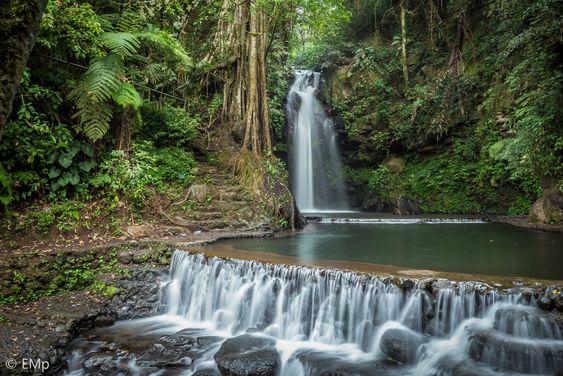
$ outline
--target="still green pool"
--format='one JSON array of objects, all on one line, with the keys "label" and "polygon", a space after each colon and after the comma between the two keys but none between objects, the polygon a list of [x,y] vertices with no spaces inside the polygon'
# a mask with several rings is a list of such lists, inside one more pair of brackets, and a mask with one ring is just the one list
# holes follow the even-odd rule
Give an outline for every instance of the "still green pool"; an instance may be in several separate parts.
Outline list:
[{"label": "still green pool", "polygon": [[308,261],[321,260],[333,260],[363,262],[448,272],[526,277],[563,280],[563,234],[518,228],[508,225],[492,223],[450,224],[341,224],[312,223],[306,227],[304,231],[295,235],[260,239],[241,239],[228,241],[227,244],[238,250],[276,253]]}]

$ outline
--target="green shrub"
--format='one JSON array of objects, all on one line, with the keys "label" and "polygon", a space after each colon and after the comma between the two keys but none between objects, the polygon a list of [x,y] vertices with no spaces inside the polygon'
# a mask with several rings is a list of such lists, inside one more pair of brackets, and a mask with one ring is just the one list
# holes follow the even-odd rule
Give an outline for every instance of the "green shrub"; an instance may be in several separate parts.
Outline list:
[{"label": "green shrub", "polygon": [[187,146],[197,135],[197,131],[200,123],[200,119],[199,115],[194,116],[182,108],[166,105],[159,105],[153,102],[145,102],[141,109],[141,115],[143,120],[138,131],[141,138],[152,141],[156,146]]}]

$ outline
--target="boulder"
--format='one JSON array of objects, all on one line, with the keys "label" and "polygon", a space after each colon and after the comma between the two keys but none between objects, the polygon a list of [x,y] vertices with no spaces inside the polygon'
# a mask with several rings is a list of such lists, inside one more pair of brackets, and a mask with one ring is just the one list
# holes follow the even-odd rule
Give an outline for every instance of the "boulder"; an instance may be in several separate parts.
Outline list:
[{"label": "boulder", "polygon": [[385,331],[381,339],[380,346],[381,351],[390,358],[400,363],[413,364],[417,359],[417,353],[420,346],[429,340],[421,334],[405,328],[392,328]]},{"label": "boulder", "polygon": [[320,351],[308,350],[299,350],[293,355],[312,375],[327,376],[369,376],[376,375],[381,376],[388,375],[398,375],[397,371],[401,366],[395,362],[388,360],[359,360],[351,361],[340,354],[329,353]]},{"label": "boulder", "polygon": [[146,237],[150,237],[154,230],[154,229],[152,225],[135,225],[127,227],[126,231],[129,236],[134,239]]},{"label": "boulder", "polygon": [[383,165],[387,167],[390,170],[395,173],[401,173],[406,167],[406,161],[404,158],[397,156],[390,156],[383,161]]},{"label": "boulder", "polygon": [[551,314],[532,307],[516,307],[501,308],[495,312],[494,329],[506,334],[522,338],[528,338],[551,339],[559,340],[563,339],[563,323],[562,318],[558,315]]},{"label": "boulder", "polygon": [[280,357],[275,347],[276,342],[274,338],[263,336],[256,336],[248,334],[244,334],[239,336],[225,340],[218,351],[214,356],[215,361],[222,376],[273,376],[277,375],[280,367]]},{"label": "boulder", "polygon": [[193,184],[189,189],[188,196],[193,200],[197,202],[205,202],[207,199],[209,192],[209,187],[205,184]]},{"label": "boulder", "polygon": [[536,223],[555,224],[563,224],[563,192],[556,189],[545,192],[544,195],[534,202],[530,210],[528,218],[530,222]]},{"label": "boulder", "polygon": [[493,367],[515,372],[527,374],[553,374],[563,369],[563,347],[552,343],[552,341],[532,341],[528,339],[523,339],[506,335],[497,331],[492,330],[477,332],[471,337],[469,349],[470,356],[475,360],[483,362]]},{"label": "boulder", "polygon": [[417,204],[413,201],[402,195],[391,199],[394,207],[393,212],[398,215],[415,215],[420,214],[420,210]]}]

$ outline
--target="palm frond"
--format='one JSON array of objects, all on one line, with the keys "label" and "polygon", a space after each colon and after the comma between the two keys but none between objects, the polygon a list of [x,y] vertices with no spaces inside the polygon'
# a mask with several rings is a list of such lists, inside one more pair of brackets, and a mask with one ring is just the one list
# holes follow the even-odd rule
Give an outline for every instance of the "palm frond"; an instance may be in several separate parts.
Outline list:
[{"label": "palm frond", "polygon": [[133,34],[128,32],[104,32],[100,37],[102,43],[114,53],[124,58],[129,57],[136,53],[136,52],[140,46],[140,42],[138,38]]}]

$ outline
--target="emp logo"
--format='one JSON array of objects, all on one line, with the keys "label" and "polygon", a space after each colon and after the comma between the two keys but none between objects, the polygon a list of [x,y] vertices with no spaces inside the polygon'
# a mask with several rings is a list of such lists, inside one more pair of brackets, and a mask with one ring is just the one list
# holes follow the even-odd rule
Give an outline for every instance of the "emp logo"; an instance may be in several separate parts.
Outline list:
[{"label": "emp logo", "polygon": [[[40,371],[43,373],[48,369],[50,365],[48,361],[45,361],[39,358],[35,359],[29,358],[22,358],[20,364],[21,362],[21,369],[24,370]],[[19,363],[15,359],[8,359],[5,363],[6,369],[15,369]]]}]

